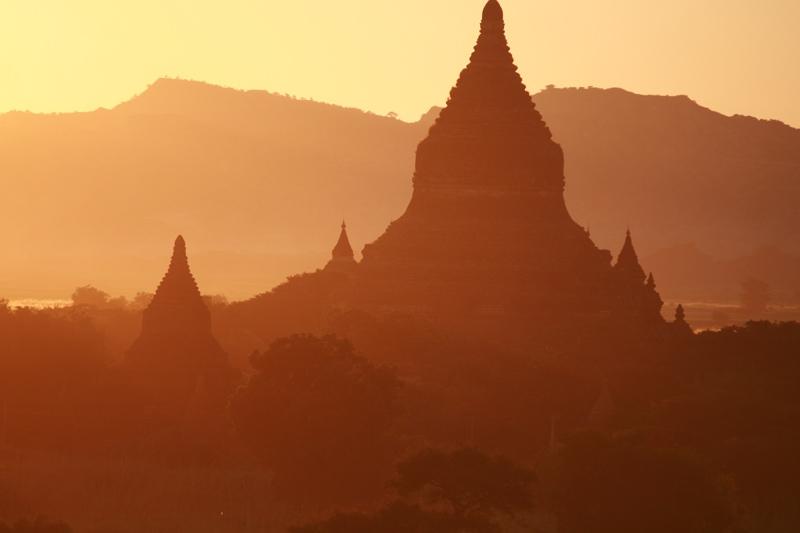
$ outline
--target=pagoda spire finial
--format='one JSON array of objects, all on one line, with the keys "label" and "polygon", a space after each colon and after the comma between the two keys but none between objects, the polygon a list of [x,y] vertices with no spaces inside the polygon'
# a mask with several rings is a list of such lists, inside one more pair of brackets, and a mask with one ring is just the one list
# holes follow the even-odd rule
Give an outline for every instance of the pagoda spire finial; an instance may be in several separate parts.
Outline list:
[{"label": "pagoda spire finial", "polygon": [[178,235],[174,243],[173,253],[182,253],[184,256],[186,253],[186,244],[185,240],[182,235]]},{"label": "pagoda spire finial", "polygon": [[169,267],[169,270],[174,270],[177,268],[183,269],[184,268],[188,269],[188,260],[185,240],[182,235],[178,235],[174,243],[172,256]]},{"label": "pagoda spire finial", "polygon": [[482,30],[500,30],[504,29],[504,14],[501,6],[498,0],[489,0],[486,4],[483,11],[481,26]]},{"label": "pagoda spire finial", "polygon": [[182,235],[179,235],[174,242],[172,255],[167,272],[164,277],[156,292],[157,298],[163,293],[170,293],[178,287],[181,287],[181,292],[185,289],[192,293],[199,293],[189,265],[186,242]]}]

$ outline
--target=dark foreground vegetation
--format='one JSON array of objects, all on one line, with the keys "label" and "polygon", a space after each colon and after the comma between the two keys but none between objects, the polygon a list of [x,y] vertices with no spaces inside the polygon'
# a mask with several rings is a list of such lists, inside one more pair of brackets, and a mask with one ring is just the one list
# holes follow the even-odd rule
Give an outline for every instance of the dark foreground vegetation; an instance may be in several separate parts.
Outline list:
[{"label": "dark foreground vegetation", "polygon": [[68,532],[67,526],[34,519],[46,515],[66,521],[77,532],[204,531],[384,532],[529,531],[578,533],[673,532],[791,532],[800,525],[800,467],[796,452],[800,447],[800,324],[759,322],[659,342],[603,342],[574,352],[530,354],[439,333],[421,321],[400,317],[375,318],[355,313],[337,314],[312,334],[279,337],[267,331],[251,331],[264,346],[245,357],[233,309],[219,299],[212,306],[220,340],[239,363],[242,378],[222,411],[191,403],[155,410],[129,375],[118,351],[135,332],[139,311],[130,307],[101,309],[85,305],[59,310],[0,310],[0,532]]}]

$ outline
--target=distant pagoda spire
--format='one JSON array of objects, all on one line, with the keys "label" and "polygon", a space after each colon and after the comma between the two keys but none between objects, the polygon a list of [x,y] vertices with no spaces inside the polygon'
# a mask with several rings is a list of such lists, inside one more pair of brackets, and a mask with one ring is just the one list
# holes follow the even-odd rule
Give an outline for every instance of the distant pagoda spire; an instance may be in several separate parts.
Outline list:
[{"label": "distant pagoda spire", "polygon": [[686,315],[684,307],[681,303],[676,308],[675,314],[675,318],[672,324],[673,329],[679,334],[684,335],[691,335],[694,333],[692,328],[686,319]]},{"label": "distant pagoda spire", "polygon": [[347,231],[347,226],[345,221],[343,221],[341,227],[339,238],[335,246],[332,251],[332,256],[325,268],[327,270],[350,272],[357,264],[354,256],[354,252],[350,243]]},{"label": "distant pagoda spire", "polygon": [[646,275],[639,262],[637,254],[634,247],[630,229],[626,234],[626,238],[615,267],[616,271],[629,280],[638,283],[645,283]]},{"label": "distant pagoda spire", "polygon": [[162,279],[149,308],[170,306],[175,304],[197,306],[206,307],[194,277],[191,272],[186,251],[186,243],[183,237],[179,235],[174,242],[172,255],[167,272]]},{"label": "distant pagoda spire", "polygon": [[341,226],[341,232],[337,243],[332,252],[332,259],[347,259],[354,260],[354,253],[349,240],[346,223],[344,220]]}]

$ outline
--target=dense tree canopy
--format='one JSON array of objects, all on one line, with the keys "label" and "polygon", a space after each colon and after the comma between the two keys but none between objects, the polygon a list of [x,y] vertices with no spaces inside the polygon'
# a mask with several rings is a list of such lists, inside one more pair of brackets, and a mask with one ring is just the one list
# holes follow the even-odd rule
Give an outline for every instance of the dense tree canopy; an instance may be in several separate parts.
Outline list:
[{"label": "dense tree canopy", "polygon": [[66,310],[55,312],[45,312],[26,309],[12,310],[0,304],[0,434],[7,444],[34,446],[61,447],[68,444],[75,435],[76,426],[86,418],[78,415],[90,408],[98,391],[97,384],[106,367],[101,333],[80,311]]},{"label": "dense tree canopy", "polygon": [[320,338],[306,335],[281,339],[273,343],[268,350],[253,355],[252,362],[256,372],[247,386],[237,394],[232,403],[232,416],[241,435],[257,456],[275,471],[284,495],[298,490],[298,494],[323,493],[335,499],[346,499],[353,493],[363,494],[379,490],[392,445],[388,437],[398,411],[396,400],[399,380],[389,368],[374,366],[364,359],[356,355],[348,342],[332,337]]},{"label": "dense tree canopy", "polygon": [[[735,527],[750,533],[794,531],[800,517],[796,502],[800,481],[796,450],[800,447],[800,356],[800,324],[756,322],[655,343],[584,347],[588,354],[511,354],[489,345],[431,330],[423,322],[342,314],[335,326],[360,349],[341,338],[304,335],[283,338],[251,357],[253,375],[232,401],[229,413],[240,438],[253,453],[238,455],[237,436],[223,431],[209,439],[202,412],[192,412],[192,423],[149,419],[139,398],[126,386],[125,369],[114,365],[108,350],[118,350],[138,325],[137,311],[80,307],[37,311],[0,306],[0,448],[62,454],[70,460],[105,452],[174,468],[230,462],[260,472],[254,458],[269,468],[270,488],[304,519],[286,521],[299,524],[336,504],[368,504],[393,493],[399,501],[375,513],[343,514],[302,529],[307,532],[366,531],[484,531],[509,525],[506,515],[558,517],[559,531],[580,533],[684,531],[688,533],[723,532]],[[0,494],[0,509],[15,509],[39,500],[31,492],[14,489]],[[604,396],[610,397],[611,417],[596,425],[591,415]],[[392,465],[410,449],[424,449],[400,463],[392,486]],[[524,468],[486,454],[480,448],[510,457]],[[396,363],[403,374],[403,387],[396,373],[380,364]],[[529,489],[536,486],[535,508]],[[459,449],[467,441],[477,449]],[[541,480],[534,484],[529,467]]]},{"label": "dense tree canopy", "polygon": [[722,533],[730,529],[733,519],[731,506],[720,480],[715,480],[691,454],[681,450],[653,447],[629,437],[610,438],[599,434],[579,434],[572,438],[560,453],[560,468],[555,499],[560,528],[565,533],[638,533],[645,531],[652,533]]},{"label": "dense tree canopy", "polygon": [[477,450],[468,448],[447,452],[431,449],[423,450],[403,461],[397,466],[398,476],[394,485],[400,495],[405,498],[416,497],[425,504],[437,508],[445,508],[459,518],[478,517],[486,518],[498,513],[512,514],[529,511],[533,508],[532,485],[535,478],[533,473],[501,457],[491,457]]},{"label": "dense tree canopy", "polygon": [[449,452],[432,449],[421,450],[398,464],[396,478],[392,485],[400,498],[375,513],[339,513],[324,521],[292,529],[293,533],[490,533],[502,531],[501,520],[519,517],[533,510],[532,487],[535,478],[532,472],[502,457],[491,457],[475,449],[465,448]]}]

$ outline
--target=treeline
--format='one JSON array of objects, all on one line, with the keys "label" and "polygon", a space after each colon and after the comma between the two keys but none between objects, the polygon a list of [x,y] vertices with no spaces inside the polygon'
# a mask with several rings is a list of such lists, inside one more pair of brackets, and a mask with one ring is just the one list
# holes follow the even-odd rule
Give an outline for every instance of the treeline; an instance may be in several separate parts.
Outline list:
[{"label": "treeline", "polygon": [[[800,521],[795,496],[800,493],[800,468],[795,457],[800,441],[800,356],[800,324],[763,322],[659,342],[643,339],[623,342],[595,335],[578,349],[556,353],[521,353],[439,332],[422,321],[400,316],[378,318],[354,311],[335,313],[320,330],[271,340],[242,366],[242,380],[222,413],[195,404],[156,410],[130,383],[123,364],[109,353],[109,331],[124,331],[114,320],[136,323],[136,312],[96,311],[87,306],[40,311],[0,307],[0,450],[42,450],[80,461],[83,456],[155,465],[168,471],[269,471],[274,497],[293,508],[282,524],[303,532],[556,530],[568,533],[792,531]],[[237,309],[218,301],[214,313],[223,330],[233,333]],[[4,498],[0,479],[0,519],[16,520]],[[251,522],[225,514],[244,532]],[[264,500],[260,513],[269,514],[270,504]]]}]

